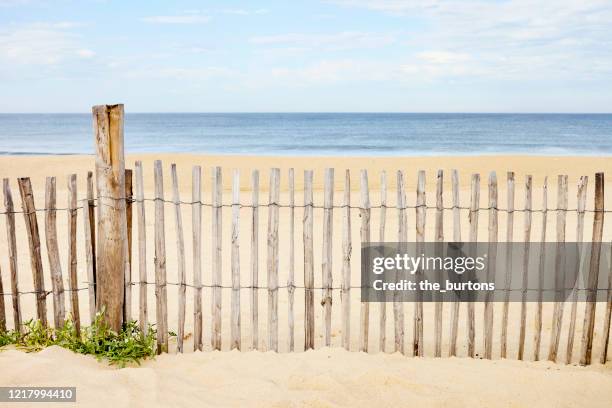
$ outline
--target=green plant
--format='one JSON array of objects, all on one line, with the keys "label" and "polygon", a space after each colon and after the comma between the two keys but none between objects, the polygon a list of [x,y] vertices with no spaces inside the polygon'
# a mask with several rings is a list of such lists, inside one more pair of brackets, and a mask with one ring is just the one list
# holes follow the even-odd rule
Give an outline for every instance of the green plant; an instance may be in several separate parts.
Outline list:
[{"label": "green plant", "polygon": [[142,332],[136,321],[131,321],[125,324],[120,332],[115,332],[109,329],[103,318],[103,312],[99,312],[91,326],[83,328],[79,336],[72,320],[68,319],[62,327],[54,329],[45,327],[37,320],[29,320],[24,324],[25,328],[24,333],[20,334],[12,331],[0,333],[0,347],[13,344],[20,349],[29,352],[35,352],[49,346],[56,345],[81,354],[93,355],[100,360],[106,360],[110,363],[123,367],[128,363],[135,363],[140,364],[141,360],[155,356],[156,332],[153,326],[149,325],[146,332]]}]

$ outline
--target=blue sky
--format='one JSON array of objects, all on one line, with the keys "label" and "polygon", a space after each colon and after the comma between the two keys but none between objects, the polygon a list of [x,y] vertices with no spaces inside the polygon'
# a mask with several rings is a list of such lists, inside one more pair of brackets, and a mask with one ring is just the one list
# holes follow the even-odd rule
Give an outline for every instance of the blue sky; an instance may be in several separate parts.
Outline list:
[{"label": "blue sky", "polygon": [[612,0],[517,0],[495,1],[473,0],[359,0],[242,2],[238,1],[201,2],[191,1],[74,1],[0,0],[0,112],[87,112],[93,104],[122,102],[128,112],[327,111],[484,112],[612,112]]}]

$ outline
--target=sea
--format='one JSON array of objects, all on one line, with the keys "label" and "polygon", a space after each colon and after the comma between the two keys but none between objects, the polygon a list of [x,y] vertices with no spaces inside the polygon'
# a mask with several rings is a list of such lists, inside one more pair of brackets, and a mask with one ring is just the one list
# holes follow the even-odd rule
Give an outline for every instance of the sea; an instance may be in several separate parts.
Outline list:
[{"label": "sea", "polygon": [[[518,154],[525,155],[583,155],[612,156],[612,114],[526,114],[430,113],[127,113],[125,120],[125,149],[127,153],[165,152],[172,153],[202,153],[236,155],[329,156],[409,156]],[[76,114],[0,114],[0,155],[12,155],[93,154],[93,134],[91,113]]]}]

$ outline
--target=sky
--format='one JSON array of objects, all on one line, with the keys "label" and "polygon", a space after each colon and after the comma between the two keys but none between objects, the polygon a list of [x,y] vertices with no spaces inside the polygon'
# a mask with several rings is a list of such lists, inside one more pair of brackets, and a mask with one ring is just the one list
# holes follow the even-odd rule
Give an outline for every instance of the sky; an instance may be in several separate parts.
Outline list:
[{"label": "sky", "polygon": [[447,0],[207,1],[0,0],[0,112],[87,112],[96,104],[124,103],[127,112],[563,112],[612,112],[612,0]]}]

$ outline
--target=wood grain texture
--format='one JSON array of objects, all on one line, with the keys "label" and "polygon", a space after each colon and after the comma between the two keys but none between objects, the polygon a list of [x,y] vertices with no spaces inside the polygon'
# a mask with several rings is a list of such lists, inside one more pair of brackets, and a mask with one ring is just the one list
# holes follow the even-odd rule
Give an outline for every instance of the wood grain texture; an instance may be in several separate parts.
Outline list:
[{"label": "wood grain texture", "polygon": [[[370,242],[370,222],[371,208],[369,195],[368,176],[367,170],[363,169],[361,172],[360,182],[361,198],[361,206],[360,208],[361,224],[360,234],[362,246]],[[370,320],[369,302],[361,302],[360,321],[361,330],[360,331],[360,351],[369,352],[369,318]]]},{"label": "wood grain texture", "polygon": [[504,295],[504,300],[502,314],[500,348],[500,358],[507,358],[508,326],[510,289],[512,282],[512,250],[513,246],[509,243],[513,243],[514,217],[515,185],[515,176],[514,172],[507,172],[507,184],[506,188],[507,200],[506,244],[505,285],[506,291]]},{"label": "wood grain texture", "polygon": [[95,164],[96,180],[96,190],[98,199],[97,212],[96,269],[96,303],[97,311],[104,311],[104,319],[111,329],[117,331],[121,328],[123,321],[124,287],[124,277],[126,260],[125,243],[127,239],[126,228],[126,203],[124,199],[125,187],[124,138],[124,110],[123,105],[99,105],[92,108],[93,117],[94,139],[96,154]]},{"label": "wood grain texture", "polygon": [[313,244],[313,170],[304,170],[304,205],[303,228],[304,264],[305,308],[305,317],[304,321],[305,341],[304,350],[314,349],[314,338],[315,334],[314,327],[314,267]]},{"label": "wood grain texture", "polygon": [[92,324],[95,320],[96,315],[95,300],[95,286],[94,265],[93,258],[94,260],[93,245],[91,238],[91,231],[90,214],[88,210],[88,199],[82,199],[83,213],[83,237],[85,252],[85,261],[88,285],[88,300],[90,324]]},{"label": "wood grain texture", "polygon": [[133,210],[133,171],[130,169],[125,169],[125,192],[124,196],[126,200],[126,225],[127,239],[125,249],[127,255],[124,276],[124,321],[128,322],[132,320],[132,254]]},{"label": "wood grain texture", "polygon": [[344,185],[342,228],[342,251],[343,255],[342,272],[341,300],[342,304],[342,342],[343,346],[346,350],[350,350],[350,330],[351,326],[350,322],[351,310],[350,296],[351,292],[351,261],[352,251],[351,228],[351,210],[350,206],[351,200],[350,175],[350,170],[345,170]]},{"label": "wood grain texture", "polygon": [[177,342],[177,352],[183,353],[184,349],[185,326],[186,308],[186,270],[185,249],[180,197],[178,177],[175,163],[171,164],[171,174],[173,197],[174,215],[176,239],[177,251],[178,293],[178,319]]},{"label": "wood grain texture", "polygon": [[555,298],[549,347],[548,360],[556,362],[561,334],[562,325],[564,310],[564,302],[563,295],[565,284],[565,244],[566,222],[568,199],[568,179],[567,175],[558,175],[557,200],[556,235],[555,273]]},{"label": "wood grain texture", "polygon": [[586,288],[588,289],[587,294],[582,336],[580,362],[581,365],[591,365],[594,330],[599,270],[601,252],[601,242],[603,234],[604,220],[604,173],[595,173],[595,186],[594,209],[592,241],[589,269]]},{"label": "wood grain texture", "polygon": [[287,285],[288,295],[288,348],[290,352],[293,352],[295,348],[295,323],[294,312],[295,290],[295,180],[294,169],[290,168],[288,172],[289,206],[289,265]]},{"label": "wood grain texture", "polygon": [[[424,249],[426,217],[425,171],[420,170],[418,174],[416,196],[417,194],[416,209],[416,249],[417,253],[422,253]],[[414,309],[413,342],[413,349],[412,347],[413,356],[424,357],[424,321],[422,292],[418,291]],[[420,276],[423,272],[419,269],[416,274]]]},{"label": "wood grain texture", "polygon": [[87,209],[90,226],[89,225],[92,255],[92,259],[93,279],[89,282],[93,282],[93,303],[95,307],[96,301],[96,270],[96,218],[95,199],[93,173],[92,171],[88,171],[86,181],[87,207],[83,207]]},{"label": "wood grain texture", "polygon": [[233,173],[232,188],[232,215],[231,238],[231,270],[232,284],[230,331],[231,329],[230,349],[241,349],[241,323],[240,300],[240,175],[239,170],[235,169]]},{"label": "wood grain texture", "polygon": [[323,309],[322,317],[323,327],[324,345],[327,347],[331,346],[331,327],[332,305],[332,296],[333,274],[332,275],[333,261],[332,257],[333,251],[333,202],[334,180],[334,169],[326,168],[324,176],[324,198],[323,221],[322,254],[322,284],[323,284],[321,305]]},{"label": "wood grain texture", "polygon": [[[469,216],[469,222],[470,230],[469,234],[470,242],[476,243],[478,239],[478,224],[479,216],[480,194],[480,174],[473,174],[471,180],[471,194]],[[475,306],[473,301],[467,301],[467,333],[468,357],[475,358]]]},{"label": "wood grain texture", "polygon": [[[435,238],[436,246],[435,250],[436,256],[442,258],[443,256],[444,226],[444,215],[443,192],[443,184],[444,176],[442,170],[438,170],[436,177],[436,196],[435,229]],[[434,357],[442,357],[442,337],[443,315],[443,302],[441,298],[441,294],[437,293],[436,296],[438,298],[435,303],[434,319],[435,323],[434,330]],[[436,274],[438,282],[442,282],[442,271],[438,270]]]},{"label": "wood grain texture", "polygon": [[44,282],[40,243],[40,239],[34,199],[30,178],[19,178],[18,182],[22,203],[22,207],[28,240],[29,245],[30,259],[36,301],[37,317],[43,326],[47,328],[47,319],[46,294]]},{"label": "wood grain texture", "polygon": [[[497,255],[498,229],[498,192],[497,177],[495,172],[491,172],[489,176],[489,181],[488,185],[489,197],[488,209],[489,214],[488,227],[488,249],[486,282],[493,282],[495,278],[496,263]],[[492,358],[493,338],[494,310],[494,304],[491,298],[491,293],[487,291],[485,295],[484,314],[484,356],[487,360]]]},{"label": "wood grain texture", "polygon": [[64,288],[58,242],[56,221],[57,217],[56,212],[56,181],[55,177],[46,177],[45,202],[45,237],[47,253],[49,263],[53,295],[54,327],[58,329],[63,327],[65,320],[65,301]]},{"label": "wood grain texture", "polygon": [[192,171],[192,250],[193,276],[192,280],[194,288],[194,351],[203,351],[203,325],[202,302],[202,222],[201,167],[199,166],[193,166]]},{"label": "wood grain texture", "polygon": [[77,248],[76,244],[77,224],[77,178],[76,174],[68,175],[68,238],[69,242],[68,247],[68,273],[70,293],[70,297],[71,313],[77,335],[80,335],[80,313],[78,291],[77,262]]},{"label": "wood grain texture", "polygon": [[[405,188],[404,173],[400,170],[396,174],[397,189],[397,202],[396,204],[398,216],[398,243],[403,243],[407,242],[407,204]],[[394,351],[405,354],[405,324],[404,303],[399,292],[395,291],[393,295],[394,329]],[[396,281],[398,277],[396,274]]]},{"label": "wood grain texture", "polygon": [[524,243],[522,271],[522,286],[520,320],[519,337],[518,356],[518,360],[523,360],[524,356],[525,340],[526,332],[527,300],[529,261],[531,240],[532,218],[532,188],[533,180],[531,175],[527,175],[525,179],[525,195],[524,218],[524,230],[523,241]]},{"label": "wood grain texture", "polygon": [[147,279],[147,263],[146,226],[146,210],[144,200],[144,185],[142,161],[135,161],[135,191],[138,237],[138,262],[139,284],[139,324],[141,331],[145,332],[147,328],[148,320]]},{"label": "wood grain texture", "polygon": [[212,315],[211,334],[211,345],[214,350],[221,350],[222,344],[222,291],[221,287],[222,281],[222,171],[221,167],[214,167],[212,173],[212,209],[211,229],[212,237],[211,241],[212,245],[211,256],[212,263],[211,268],[212,278],[211,317]]},{"label": "wood grain texture", "polygon": [[259,170],[253,170],[251,180],[252,195],[251,198],[252,209],[251,218],[251,287],[251,321],[252,343],[252,349],[257,350],[259,347],[259,326],[258,321],[259,299],[259,240]]},{"label": "wood grain texture", "polygon": [[18,267],[15,228],[15,219],[14,206],[9,178],[3,178],[3,184],[4,206],[6,214],[6,230],[8,254],[9,269],[11,280],[11,286],[13,313],[14,331],[21,333],[23,329],[22,324],[22,315],[19,288]]},{"label": "wood grain texture", "polygon": [[[381,173],[380,182],[380,195],[379,228],[379,242],[385,242],[386,213],[387,205],[387,180],[386,173],[383,169]],[[385,352],[386,338],[386,302],[379,302],[379,349],[381,352]]]},{"label": "wood grain texture", "polygon": [[168,352],[168,331],[167,308],[167,283],[166,260],[165,235],[164,193],[163,184],[163,173],[161,161],[157,160],[154,163],[155,204],[155,221],[154,225],[155,237],[155,284],[156,306],[157,349],[157,353]]},{"label": "wood grain texture", "polygon": [[270,177],[268,207],[267,255],[267,272],[268,294],[268,349],[278,352],[278,280],[279,258],[279,244],[278,240],[279,228],[279,208],[280,182],[280,169],[274,168],[270,170]]},{"label": "wood grain texture", "polygon": [[546,176],[544,179],[542,191],[542,208],[540,249],[539,254],[540,256],[538,268],[538,297],[536,307],[534,339],[534,360],[539,361],[540,357],[543,317],[543,306],[542,301],[543,297],[542,290],[544,283],[544,278],[545,256],[547,219],[548,209],[548,180]]},{"label": "wood grain texture", "polygon": [[[452,190],[452,198],[453,202],[452,206],[453,224],[453,241],[457,243],[461,241],[461,223],[460,218],[461,214],[459,188],[459,176],[457,170],[452,170],[451,176]],[[459,300],[457,299],[452,303],[449,348],[449,356],[457,356],[457,344],[458,330],[460,306]]]}]

